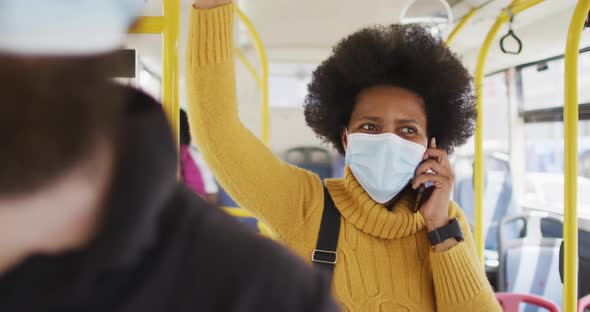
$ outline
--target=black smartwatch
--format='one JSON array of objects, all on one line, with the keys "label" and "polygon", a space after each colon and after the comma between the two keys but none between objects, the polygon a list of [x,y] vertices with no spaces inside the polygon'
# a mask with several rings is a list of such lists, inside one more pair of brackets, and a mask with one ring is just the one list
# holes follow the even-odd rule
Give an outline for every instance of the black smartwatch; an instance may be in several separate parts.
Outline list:
[{"label": "black smartwatch", "polygon": [[459,242],[463,241],[464,239],[463,233],[459,224],[456,218],[452,218],[448,225],[441,227],[427,233],[428,238],[431,245],[432,246],[436,245],[450,238],[455,238]]}]

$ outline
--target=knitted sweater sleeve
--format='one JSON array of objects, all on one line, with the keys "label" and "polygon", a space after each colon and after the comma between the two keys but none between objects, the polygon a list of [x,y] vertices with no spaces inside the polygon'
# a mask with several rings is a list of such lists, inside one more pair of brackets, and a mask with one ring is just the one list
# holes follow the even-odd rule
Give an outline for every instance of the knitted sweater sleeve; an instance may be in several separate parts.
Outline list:
[{"label": "knitted sweater sleeve", "polygon": [[469,224],[460,208],[454,202],[450,202],[450,210],[458,220],[464,234],[465,240],[457,244],[448,250],[441,252],[437,252],[431,251],[430,255],[435,289],[437,309],[439,311],[502,311],[490,284],[487,279],[484,269],[477,256],[476,248]]},{"label": "knitted sweater sleeve", "polygon": [[323,196],[321,182],[317,175],[290,165],[280,160],[252,133],[239,120],[237,104],[233,38],[234,20],[234,5],[230,4],[208,10],[191,9],[187,57],[187,86],[189,102],[189,120],[193,124],[192,133],[205,160],[220,183],[228,193],[241,207],[251,211],[269,226],[281,238],[289,235],[298,229],[308,218],[312,209],[322,206]]}]

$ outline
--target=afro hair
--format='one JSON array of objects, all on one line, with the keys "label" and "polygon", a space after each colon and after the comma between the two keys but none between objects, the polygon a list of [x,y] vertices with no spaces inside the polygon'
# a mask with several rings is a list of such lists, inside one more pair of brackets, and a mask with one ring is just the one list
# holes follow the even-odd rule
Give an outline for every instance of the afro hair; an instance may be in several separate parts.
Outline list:
[{"label": "afro hair", "polygon": [[362,29],[341,40],[335,47],[331,56],[319,65],[313,73],[304,106],[306,121],[319,138],[335,147],[339,153],[345,154],[341,139],[341,130],[347,127],[359,93],[368,88],[380,85],[389,85],[409,89],[416,93],[424,100],[427,119],[429,136],[436,137],[438,147],[452,153],[455,147],[464,143],[473,134],[476,115],[474,89],[470,74],[455,55],[450,51],[442,40],[435,38],[423,27],[416,25],[405,25],[396,24],[388,26],[376,26]]}]

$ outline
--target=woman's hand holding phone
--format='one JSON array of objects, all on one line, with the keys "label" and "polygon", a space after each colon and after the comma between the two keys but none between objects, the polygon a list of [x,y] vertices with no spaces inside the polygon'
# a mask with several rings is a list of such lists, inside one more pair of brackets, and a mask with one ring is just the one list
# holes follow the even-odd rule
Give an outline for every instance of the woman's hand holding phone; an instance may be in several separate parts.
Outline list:
[{"label": "woman's hand holding phone", "polygon": [[428,188],[433,188],[429,197],[422,205],[419,210],[424,219],[427,230],[431,231],[447,225],[450,220],[449,215],[449,200],[454,182],[454,176],[447,152],[436,147],[436,139],[432,138],[430,146],[427,150],[424,155],[422,164],[417,168],[415,176],[412,183],[412,188],[416,190],[422,185],[432,185]]}]

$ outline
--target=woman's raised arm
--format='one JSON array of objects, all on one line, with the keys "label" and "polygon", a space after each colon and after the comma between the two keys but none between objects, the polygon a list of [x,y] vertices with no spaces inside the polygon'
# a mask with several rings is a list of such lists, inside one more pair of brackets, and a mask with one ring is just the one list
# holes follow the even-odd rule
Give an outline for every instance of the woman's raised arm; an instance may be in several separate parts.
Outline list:
[{"label": "woman's raised arm", "polygon": [[321,187],[321,181],[316,175],[283,162],[279,159],[239,121],[237,102],[235,74],[233,34],[234,7],[230,0],[197,0],[191,13],[187,59],[187,87],[189,99],[189,113],[192,135],[195,139],[204,158],[223,187],[241,207],[251,211],[263,220],[280,236],[285,237],[302,225],[313,208],[322,206],[323,197],[314,194],[323,194],[316,189]]}]

